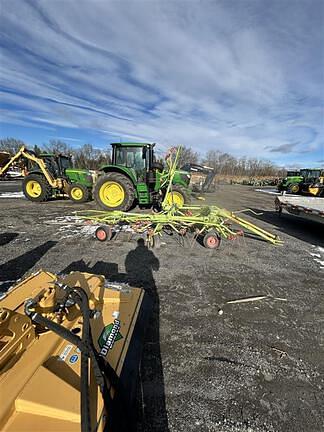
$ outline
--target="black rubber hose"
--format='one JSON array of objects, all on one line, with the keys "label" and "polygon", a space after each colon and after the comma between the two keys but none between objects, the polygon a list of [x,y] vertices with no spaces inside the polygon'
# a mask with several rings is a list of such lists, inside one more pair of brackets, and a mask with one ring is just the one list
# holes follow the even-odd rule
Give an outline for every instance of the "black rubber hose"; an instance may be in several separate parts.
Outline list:
[{"label": "black rubber hose", "polygon": [[71,332],[69,330],[45,317],[38,313],[32,313],[31,316],[32,321],[44,327],[45,327],[54,332],[69,342],[70,342],[78,347],[81,351],[85,348],[83,343],[79,337]]},{"label": "black rubber hose", "polygon": [[69,288],[68,291],[71,298],[79,305],[83,319],[82,339],[62,326],[44,317],[40,314],[29,310],[27,303],[25,306],[25,313],[31,317],[32,321],[47,328],[77,346],[81,351],[81,372],[80,376],[81,390],[80,406],[81,418],[81,432],[91,432],[90,402],[89,397],[89,362],[90,352],[89,348],[90,326],[90,313],[88,305],[88,297],[84,290],[78,288],[75,290]]},{"label": "black rubber hose", "polygon": [[74,291],[71,296],[80,307],[83,319],[82,334],[82,341],[86,348],[85,350],[81,350],[81,374],[80,378],[81,386],[81,399],[80,403],[81,407],[81,432],[91,432],[91,426],[90,404],[89,391],[89,351],[88,347],[90,334],[90,315],[88,303],[88,298],[86,294],[83,290]]},{"label": "black rubber hose", "polygon": [[105,375],[107,374],[113,386],[117,389],[118,378],[115,372],[107,362],[99,356],[94,346],[92,338],[90,322],[90,314],[91,312],[89,308],[88,297],[85,291],[81,287],[72,288],[60,285],[66,291],[65,302],[69,297],[79,306],[83,320],[82,339],[61,325],[56,323],[40,314],[33,311],[35,304],[31,302],[25,304],[25,313],[31,317],[32,321],[52,331],[79,348],[81,352],[81,372],[80,376],[81,388],[80,408],[81,416],[81,432],[91,432],[91,422],[89,392],[89,360],[91,360],[96,382],[99,387],[104,399],[106,406],[110,406],[112,401],[109,390],[106,384]]}]

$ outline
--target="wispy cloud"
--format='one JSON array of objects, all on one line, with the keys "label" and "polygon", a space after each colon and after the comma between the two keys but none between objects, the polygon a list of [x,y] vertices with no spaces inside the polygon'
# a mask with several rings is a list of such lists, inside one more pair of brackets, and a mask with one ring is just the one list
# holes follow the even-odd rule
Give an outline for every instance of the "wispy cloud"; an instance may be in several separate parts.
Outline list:
[{"label": "wispy cloud", "polygon": [[2,60],[0,66],[2,113],[2,123],[43,129],[54,128],[60,136],[62,128],[78,131],[80,139],[84,130],[92,129],[108,139],[114,136],[159,142],[166,145],[181,143],[191,145],[200,151],[216,148],[234,153],[268,157],[285,157],[307,151],[319,156],[324,142],[322,101],[323,59],[321,48],[323,41],[323,4],[321,0],[303,1],[252,1],[204,2],[88,1],[49,2],[13,0],[3,2],[0,22]]},{"label": "wispy cloud", "polygon": [[59,140],[66,141],[78,142],[82,142],[82,140],[77,138],[73,138],[64,136],[48,135],[48,138]]},{"label": "wispy cloud", "polygon": [[283,144],[278,146],[272,147],[269,146],[264,148],[269,149],[270,152],[281,153],[285,154],[294,152],[295,146],[296,148],[296,143],[293,143],[289,144]]}]

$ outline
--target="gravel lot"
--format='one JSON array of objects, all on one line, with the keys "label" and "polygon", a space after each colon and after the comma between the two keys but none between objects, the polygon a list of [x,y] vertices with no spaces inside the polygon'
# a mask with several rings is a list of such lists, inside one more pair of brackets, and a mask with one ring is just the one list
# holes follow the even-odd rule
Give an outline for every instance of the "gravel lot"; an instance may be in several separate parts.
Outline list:
[{"label": "gravel lot", "polygon": [[[196,243],[190,248],[181,246],[175,237],[167,237],[160,249],[151,251],[137,245],[136,240],[124,241],[120,238],[111,243],[100,243],[93,238],[90,226],[78,226],[69,218],[76,209],[94,208],[94,202],[79,206],[64,200],[35,204],[17,196],[13,198],[1,197],[2,192],[20,192],[19,182],[0,182],[0,288],[4,290],[24,274],[41,268],[55,272],[74,270],[88,270],[103,274],[114,280],[128,280],[125,262],[126,256],[138,270],[132,281],[147,290],[154,300],[154,310],[146,335],[141,372],[137,431],[163,431],[279,431],[318,432],[324,429],[323,377],[324,367],[324,339],[323,332],[324,310],[323,292],[324,254],[324,236],[320,225],[283,215],[280,219],[274,211],[274,195],[258,192],[246,186],[219,186],[215,193],[206,195],[207,201],[232,210],[251,208],[264,214],[260,216],[245,216],[250,220],[279,235],[284,242],[284,246],[274,246],[249,236],[233,241],[223,242],[219,251],[209,251]],[[270,295],[267,299],[254,302],[224,305],[225,301],[259,295]]]}]

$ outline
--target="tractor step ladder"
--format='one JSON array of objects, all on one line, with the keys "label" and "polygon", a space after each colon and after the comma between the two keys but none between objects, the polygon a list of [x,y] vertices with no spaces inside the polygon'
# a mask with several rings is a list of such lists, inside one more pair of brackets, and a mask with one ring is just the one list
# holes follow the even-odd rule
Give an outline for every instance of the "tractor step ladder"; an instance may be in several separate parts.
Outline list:
[{"label": "tractor step ladder", "polygon": [[144,183],[138,183],[137,186],[137,191],[139,204],[149,204],[150,202],[149,197],[149,193],[147,185]]}]

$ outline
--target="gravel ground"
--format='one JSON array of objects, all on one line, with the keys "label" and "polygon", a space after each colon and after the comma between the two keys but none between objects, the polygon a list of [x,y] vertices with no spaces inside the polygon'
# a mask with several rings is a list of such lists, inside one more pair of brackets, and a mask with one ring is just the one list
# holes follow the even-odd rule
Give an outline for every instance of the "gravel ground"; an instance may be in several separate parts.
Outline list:
[{"label": "gravel ground", "polygon": [[[75,270],[88,270],[103,274],[114,280],[129,280],[129,269],[124,267],[126,259],[134,270],[131,281],[147,290],[154,300],[154,310],[146,334],[140,378],[137,430],[150,432],[161,431],[201,431],[234,432],[279,431],[318,432],[324,429],[323,379],[324,365],[324,341],[323,332],[324,308],[322,279],[324,268],[324,239],[322,226],[286,215],[279,218],[274,211],[274,196],[243,186],[219,186],[215,193],[206,195],[206,203],[215,203],[230,210],[251,208],[264,214],[246,216],[246,218],[279,235],[284,242],[283,246],[274,246],[247,235],[239,240],[223,242],[219,250],[210,252],[197,243],[183,247],[175,237],[167,237],[160,249],[151,251],[137,244],[136,240],[122,241],[121,237],[110,243],[100,243],[93,238],[93,226],[77,225],[72,212],[78,209],[94,208],[94,202],[78,206],[65,200],[34,204],[18,196],[13,198],[1,197],[2,192],[20,192],[19,182],[1,182],[0,189],[0,289],[4,290],[24,274],[41,268],[55,272]],[[249,303],[225,304],[228,300],[268,294],[266,299]]]}]

